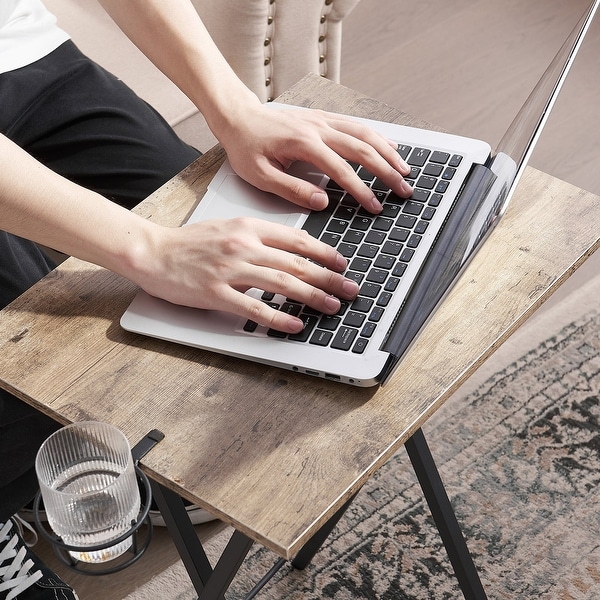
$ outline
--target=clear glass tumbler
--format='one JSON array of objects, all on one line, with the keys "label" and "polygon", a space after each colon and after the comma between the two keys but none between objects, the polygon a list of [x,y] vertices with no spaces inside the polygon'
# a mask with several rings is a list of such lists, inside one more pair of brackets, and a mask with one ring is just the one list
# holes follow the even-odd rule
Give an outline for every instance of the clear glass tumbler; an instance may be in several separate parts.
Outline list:
[{"label": "clear glass tumbler", "polygon": [[58,430],[43,443],[38,452],[35,465],[48,522],[52,529],[66,545],[78,547],[81,551],[68,551],[76,560],[92,563],[99,563],[114,559],[128,550],[132,543],[132,536],[103,550],[85,551],[86,547],[102,545],[125,534],[136,520],[140,509],[140,498],[130,446],[126,437],[120,430],[106,423],[87,421],[72,424]]}]

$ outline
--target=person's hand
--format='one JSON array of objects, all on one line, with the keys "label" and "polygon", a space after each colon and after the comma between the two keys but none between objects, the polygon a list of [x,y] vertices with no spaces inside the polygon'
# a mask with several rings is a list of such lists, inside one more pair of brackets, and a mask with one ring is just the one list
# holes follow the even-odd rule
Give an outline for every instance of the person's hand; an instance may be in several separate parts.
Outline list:
[{"label": "person's hand", "polygon": [[136,282],[149,293],[174,303],[200,308],[227,311],[283,332],[296,333],[302,330],[303,324],[300,319],[272,309],[265,303],[242,293],[253,287],[280,294],[306,304],[326,314],[334,314],[340,310],[340,299],[351,300],[358,294],[358,285],[340,274],[347,266],[347,260],[331,247],[313,238],[304,231],[252,218],[239,218],[228,220],[217,220],[188,225],[180,228],[165,228],[157,226],[153,228],[151,247],[142,253],[149,260],[145,275],[136,277]]},{"label": "person's hand", "polygon": [[284,171],[295,161],[305,161],[317,167],[352,195],[364,208],[374,213],[381,212],[381,205],[368,186],[362,182],[348,162],[358,163],[378,177],[401,197],[409,198],[413,190],[404,180],[403,175],[408,175],[411,170],[398,154],[396,146],[364,124],[343,116],[316,110],[273,109],[257,103],[245,108],[243,119],[235,120],[229,130],[223,129],[220,137],[233,167],[246,181],[263,190],[274,193],[298,205],[315,210],[323,209],[328,201],[326,193],[318,186],[289,175]]}]

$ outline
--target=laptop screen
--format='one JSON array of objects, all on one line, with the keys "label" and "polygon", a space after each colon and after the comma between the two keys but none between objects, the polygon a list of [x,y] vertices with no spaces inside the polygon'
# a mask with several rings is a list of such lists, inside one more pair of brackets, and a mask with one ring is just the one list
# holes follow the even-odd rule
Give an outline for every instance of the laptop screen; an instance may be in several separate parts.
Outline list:
[{"label": "laptop screen", "polygon": [[563,84],[578,52],[600,2],[594,0],[555,57],[522,107],[486,165],[475,165],[440,235],[414,283],[382,349],[391,355],[381,379],[384,384],[438,306],[450,290],[506,209]]}]

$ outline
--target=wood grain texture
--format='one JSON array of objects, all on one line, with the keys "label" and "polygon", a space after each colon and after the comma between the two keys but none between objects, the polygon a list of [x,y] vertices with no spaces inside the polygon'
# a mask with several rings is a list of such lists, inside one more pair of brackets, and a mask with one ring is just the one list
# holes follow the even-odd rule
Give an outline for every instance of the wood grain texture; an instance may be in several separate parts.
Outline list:
[{"label": "wood grain texture", "polygon": [[[599,244],[600,205],[596,196],[529,168],[507,214],[387,386],[380,389],[357,389],[131,334],[120,329],[119,319],[136,290],[130,283],[108,271],[71,259],[1,313],[0,322],[0,376],[3,386],[64,422],[92,418],[116,424],[134,443],[152,428],[160,428],[167,436],[144,460],[143,467],[150,475],[282,555],[291,558],[327,517],[366,481],[459,385]],[[216,148],[144,202],[139,211],[147,217],[174,226],[180,223],[195,205],[224,154]],[[401,112],[314,75],[283,96],[288,102],[395,121],[417,123]]]}]

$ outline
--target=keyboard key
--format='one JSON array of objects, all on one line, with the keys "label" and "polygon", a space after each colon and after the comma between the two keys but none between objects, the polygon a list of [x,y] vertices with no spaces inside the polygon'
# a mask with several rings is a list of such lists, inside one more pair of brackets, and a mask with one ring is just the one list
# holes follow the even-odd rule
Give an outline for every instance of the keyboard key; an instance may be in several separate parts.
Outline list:
[{"label": "keyboard key", "polygon": [[386,235],[384,232],[376,231],[369,231],[364,241],[369,244],[381,245],[386,239]]},{"label": "keyboard key", "polygon": [[287,337],[287,334],[283,332],[273,329],[269,328],[267,332],[267,336],[282,339]]},{"label": "keyboard key", "polygon": [[352,271],[367,272],[372,265],[372,261],[362,258],[358,258],[353,259],[349,267]]},{"label": "keyboard key", "polygon": [[341,235],[328,232],[324,232],[320,238],[321,241],[333,247],[337,246],[341,239]]},{"label": "keyboard key", "polygon": [[336,182],[334,180],[330,179],[325,186],[327,191],[331,190],[332,191],[337,191],[344,192],[343,187]]},{"label": "keyboard key", "polygon": [[384,204],[383,203],[387,197],[389,190],[377,190],[372,188],[373,192],[373,193],[380,203]]},{"label": "keyboard key", "polygon": [[405,248],[399,257],[399,260],[403,262],[407,263],[411,260],[414,255],[414,250],[409,248]]},{"label": "keyboard key", "polygon": [[430,206],[437,207],[441,202],[443,198],[442,194],[436,193],[434,193],[431,197],[428,203]]},{"label": "keyboard key", "polygon": [[403,244],[398,242],[392,241],[387,241],[382,247],[382,253],[387,254],[394,256],[398,256],[402,250]]},{"label": "keyboard key", "polygon": [[343,350],[349,350],[351,347],[358,333],[356,329],[348,327],[342,326],[335,336],[331,344],[332,348]]},{"label": "keyboard key", "polygon": [[434,151],[431,156],[430,160],[432,162],[444,164],[449,160],[450,156],[450,154],[445,152],[438,151]]},{"label": "keyboard key", "polygon": [[420,179],[416,182],[417,187],[426,189],[431,190],[435,187],[438,180],[436,178],[424,175],[419,178]]},{"label": "keyboard key", "polygon": [[362,244],[358,250],[358,256],[369,258],[373,258],[377,255],[379,247],[375,245],[369,244]]},{"label": "keyboard key", "polygon": [[407,201],[403,208],[403,213],[408,214],[415,215],[419,215],[423,208],[422,204],[417,202]]},{"label": "keyboard key", "polygon": [[349,225],[349,221],[345,220],[332,219],[327,226],[326,230],[331,232],[338,233],[343,233],[347,229]]},{"label": "keyboard key", "polygon": [[416,187],[418,188],[414,188],[413,193],[410,199],[419,202],[427,202],[431,192],[427,189],[423,189]]},{"label": "keyboard key", "polygon": [[451,167],[447,167],[442,175],[442,179],[447,180],[451,180],[456,172],[456,169]]},{"label": "keyboard key", "polygon": [[419,148],[414,148],[407,160],[408,164],[412,166],[423,167],[425,164],[430,154],[430,150]]},{"label": "keyboard key", "polygon": [[374,266],[381,269],[390,269],[394,266],[395,260],[393,256],[390,256],[381,254],[375,259]]},{"label": "keyboard key", "polygon": [[410,248],[416,248],[420,242],[422,238],[422,235],[412,234],[406,245]]},{"label": "keyboard key", "polygon": [[402,227],[409,229],[412,229],[417,221],[416,217],[405,214],[403,214],[398,217],[396,224],[397,226]]},{"label": "keyboard key", "polygon": [[330,315],[323,315],[320,320],[318,326],[321,329],[330,330],[328,331],[333,331],[337,329],[341,322],[341,318],[336,316]]},{"label": "keyboard key", "polygon": [[350,305],[351,304],[347,301],[341,301],[340,306],[340,308],[336,314],[340,316],[344,315],[348,309]]},{"label": "keyboard key", "polygon": [[[384,290],[392,292],[395,291],[400,281],[401,280],[396,277],[390,277],[385,284],[384,289]],[[402,264],[406,269],[406,265],[403,263],[399,263]]]},{"label": "keyboard key", "polygon": [[406,263],[398,262],[394,268],[392,272],[392,276],[397,277],[402,277],[407,267]]},{"label": "keyboard key", "polygon": [[376,323],[375,323],[371,321],[367,321],[359,334],[363,337],[371,337],[375,331],[377,326]]},{"label": "keyboard key", "polygon": [[362,327],[363,324],[366,318],[366,314],[364,313],[353,311],[349,311],[345,317],[343,321],[343,325],[345,325],[358,328]]},{"label": "keyboard key", "polygon": [[435,191],[442,194],[445,193],[448,187],[450,182],[445,180],[440,180],[436,186]]},{"label": "keyboard key", "polygon": [[360,296],[355,299],[351,305],[351,309],[357,311],[364,312],[368,312],[373,306],[374,302],[371,298],[361,297]]},{"label": "keyboard key", "polygon": [[435,209],[431,207],[427,206],[429,207],[426,207],[421,216],[423,220],[431,220],[433,217],[435,213]]},{"label": "keyboard key", "polygon": [[312,344],[322,346],[327,346],[333,337],[333,332],[325,331],[317,329],[311,337],[309,343]]},{"label": "keyboard key", "polygon": [[402,228],[395,227],[390,233],[389,238],[391,240],[401,242],[405,242],[408,238],[410,234],[410,230]]},{"label": "keyboard key", "polygon": [[417,224],[414,230],[416,234],[424,234],[429,224],[427,221],[420,220]]},{"label": "keyboard key", "polygon": [[352,349],[352,352],[358,354],[362,354],[365,350],[368,344],[368,340],[364,338],[359,337],[354,345]]},{"label": "keyboard key", "polygon": [[428,163],[423,170],[423,174],[438,178],[441,175],[444,168],[443,165],[437,164]]},{"label": "keyboard key", "polygon": [[356,245],[341,243],[337,247],[338,252],[346,258],[351,258],[355,253],[358,247]]},{"label": "keyboard key", "polygon": [[361,285],[359,295],[368,298],[376,298],[379,294],[381,290],[381,285],[376,284],[366,281]]},{"label": "keyboard key", "polygon": [[354,281],[358,284],[360,285],[360,284],[364,278],[364,274],[357,272],[349,271],[344,274],[345,277]]},{"label": "keyboard key", "polygon": [[350,229],[346,233],[343,238],[343,242],[354,244],[360,244],[365,236],[365,232]]},{"label": "keyboard key", "polygon": [[356,211],[355,207],[347,205],[340,205],[335,211],[333,217],[339,219],[346,220],[350,221],[354,216]]},{"label": "keyboard key", "polygon": [[401,157],[405,160],[406,160],[410,153],[412,149],[411,147],[403,144],[399,144],[397,150],[397,151]]},{"label": "keyboard key", "polygon": [[389,231],[393,224],[393,219],[386,218],[379,216],[374,219],[372,228],[378,231]]},{"label": "keyboard key", "polygon": [[361,166],[358,171],[357,173],[360,178],[364,181],[366,182],[370,182],[374,180],[375,179],[375,175],[373,174],[364,167]]},{"label": "keyboard key", "polygon": [[388,196],[386,200],[386,204],[403,204],[405,201],[405,199],[398,196],[395,193],[391,192]]},{"label": "keyboard key", "polygon": [[290,334],[288,337],[290,340],[302,342],[306,342],[310,336],[316,325],[319,319],[315,316],[303,313],[298,317],[304,322],[304,326],[302,331],[296,334]]},{"label": "keyboard key", "polygon": [[326,225],[335,207],[335,202],[330,201],[327,207],[320,211],[311,211],[308,216],[302,227],[305,230],[313,237],[318,238],[322,232]]},{"label": "keyboard key", "polygon": [[373,191],[376,192],[376,191],[388,193],[390,189],[388,185],[384,182],[378,178],[377,177],[370,186]]},{"label": "keyboard key", "polygon": [[369,321],[375,322],[379,322],[382,317],[384,313],[384,308],[382,307],[376,306],[371,312],[368,317]]},{"label": "keyboard key", "polygon": [[243,330],[249,333],[251,333],[255,331],[259,324],[251,320],[247,320],[243,327]]},{"label": "keyboard key", "polygon": [[392,204],[384,203],[380,216],[392,218],[396,218],[400,213],[400,206],[397,204]]},{"label": "keyboard key", "polygon": [[284,302],[281,307],[280,311],[290,315],[297,316],[300,314],[302,308],[301,304],[289,302]]},{"label": "keyboard key", "polygon": [[356,217],[352,220],[351,227],[352,229],[365,231],[369,229],[373,220],[373,217]]},{"label": "keyboard key", "polygon": [[367,277],[367,281],[379,284],[383,284],[387,278],[388,272],[380,269],[374,268],[369,271]]},{"label": "keyboard key", "polygon": [[385,307],[390,303],[392,297],[392,293],[388,292],[382,292],[378,298],[376,302],[377,307],[378,306]]},{"label": "keyboard key", "polygon": [[453,155],[448,164],[452,167],[458,167],[460,164],[462,160],[462,156],[458,155]]}]

